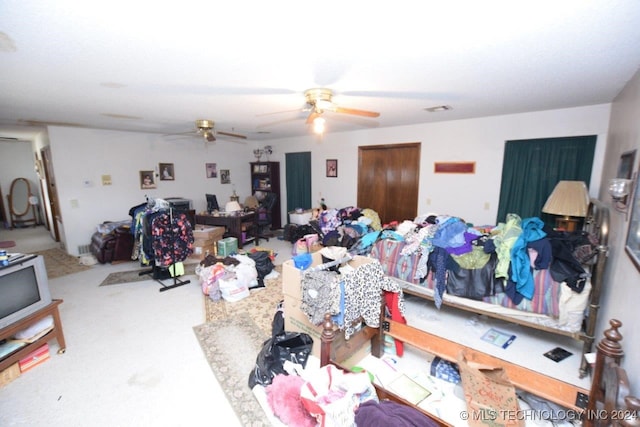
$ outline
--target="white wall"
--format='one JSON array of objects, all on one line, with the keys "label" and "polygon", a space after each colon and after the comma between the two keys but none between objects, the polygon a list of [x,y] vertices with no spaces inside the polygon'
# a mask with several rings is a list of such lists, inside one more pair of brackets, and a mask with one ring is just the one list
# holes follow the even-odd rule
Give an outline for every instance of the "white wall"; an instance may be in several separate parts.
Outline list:
[{"label": "white wall", "polygon": [[[640,366],[637,362],[640,351],[640,331],[637,327],[638,315],[638,302],[640,298],[640,273],[633,264],[624,249],[629,223],[624,214],[611,209],[610,239],[608,265],[605,274],[605,286],[602,297],[602,309],[596,337],[600,339],[604,330],[608,328],[608,320],[614,317],[623,323],[621,331],[623,338],[622,344],[627,356],[624,364],[633,388],[632,392],[636,395],[640,395]],[[611,201],[605,183],[616,176],[621,154],[634,149],[638,150],[633,170],[638,171],[640,152],[640,70],[627,85],[613,103],[610,123],[609,142],[603,172],[603,184],[600,192],[602,201]]]},{"label": "white wall", "polygon": [[35,161],[32,144],[28,142],[10,142],[0,141],[0,152],[2,153],[0,157],[0,180],[1,192],[3,199],[5,217],[9,223],[11,219],[7,196],[10,192],[11,185],[14,179],[19,178],[25,178],[30,182],[31,192],[38,197],[41,203],[40,189],[38,177],[35,171]]},{"label": "white wall", "polygon": [[[314,137],[281,140],[273,144],[277,152],[291,152],[312,151],[312,201],[317,202],[322,195],[330,207],[342,207],[355,205],[357,193],[357,166],[358,146],[414,142],[422,142],[418,214],[431,212],[456,215],[476,224],[495,224],[499,199],[503,154],[505,141],[510,140],[598,134],[590,192],[593,197],[598,196],[607,135],[610,104],[586,107],[510,115],[409,126],[325,135],[321,141]],[[476,161],[476,174],[433,174],[434,163],[440,161]],[[338,158],[338,178],[325,178],[325,159]]]},{"label": "white wall", "polygon": [[[78,246],[89,244],[97,224],[107,220],[113,221],[130,219],[129,209],[146,201],[145,195],[153,198],[182,197],[193,200],[193,208],[201,212],[206,206],[205,193],[217,194],[220,204],[227,202],[235,186],[242,200],[249,195],[249,162],[254,159],[249,145],[224,141],[206,145],[202,139],[189,138],[173,139],[151,134],[59,127],[49,127],[49,135],[64,231],[64,240],[69,254],[78,255]],[[159,163],[174,163],[175,181],[161,181],[156,177],[157,189],[145,190],[140,189],[139,172],[143,170],[157,170]],[[209,179],[205,175],[205,163],[217,163],[218,177]],[[231,184],[220,184],[220,169],[230,169]],[[111,175],[112,185],[102,186],[101,175]]]}]

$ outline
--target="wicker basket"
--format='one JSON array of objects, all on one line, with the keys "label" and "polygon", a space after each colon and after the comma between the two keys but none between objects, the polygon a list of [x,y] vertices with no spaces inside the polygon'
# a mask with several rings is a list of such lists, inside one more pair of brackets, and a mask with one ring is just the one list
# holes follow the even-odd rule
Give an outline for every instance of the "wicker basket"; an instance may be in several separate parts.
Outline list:
[{"label": "wicker basket", "polygon": [[4,370],[0,372],[0,388],[8,384],[21,375],[21,370],[20,372],[19,364],[16,362]]}]

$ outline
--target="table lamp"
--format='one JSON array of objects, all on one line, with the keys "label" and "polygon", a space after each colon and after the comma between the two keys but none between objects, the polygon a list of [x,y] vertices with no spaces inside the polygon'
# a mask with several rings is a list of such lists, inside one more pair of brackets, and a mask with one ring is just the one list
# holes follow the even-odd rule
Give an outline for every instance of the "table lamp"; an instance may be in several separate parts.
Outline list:
[{"label": "table lamp", "polygon": [[590,199],[587,188],[585,183],[581,181],[559,181],[550,195],[542,209],[543,212],[559,216],[556,220],[556,228],[562,229],[569,232],[575,231],[579,222],[579,218],[584,218],[587,214]]},{"label": "table lamp", "polygon": [[225,208],[225,212],[228,213],[234,213],[238,211],[242,211],[243,209],[240,204],[236,201],[231,201],[226,203]]}]

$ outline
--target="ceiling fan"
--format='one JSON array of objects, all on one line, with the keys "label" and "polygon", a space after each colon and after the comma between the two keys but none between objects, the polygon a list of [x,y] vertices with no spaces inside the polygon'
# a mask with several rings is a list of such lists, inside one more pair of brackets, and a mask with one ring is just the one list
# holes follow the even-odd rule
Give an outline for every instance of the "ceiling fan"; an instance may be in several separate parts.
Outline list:
[{"label": "ceiling fan", "polygon": [[379,117],[380,113],[371,111],[342,107],[337,105],[332,101],[333,93],[331,89],[325,88],[313,88],[305,91],[304,93],[307,105],[305,109],[311,111],[305,123],[314,125],[314,132],[322,134],[324,130],[325,119],[321,116],[325,110],[337,113],[348,114],[374,118]]},{"label": "ceiling fan", "polygon": [[218,135],[223,136],[227,136],[240,139],[247,139],[247,136],[236,133],[221,131],[215,129],[215,123],[213,120],[199,119],[195,121],[196,130],[184,134],[191,135],[195,134],[195,135],[203,137],[205,141],[212,142],[216,141]]}]

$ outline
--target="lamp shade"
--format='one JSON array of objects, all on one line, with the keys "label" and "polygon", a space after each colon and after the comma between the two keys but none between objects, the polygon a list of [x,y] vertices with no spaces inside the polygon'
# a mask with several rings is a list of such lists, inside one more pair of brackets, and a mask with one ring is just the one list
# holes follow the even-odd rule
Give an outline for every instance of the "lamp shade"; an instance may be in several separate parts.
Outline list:
[{"label": "lamp shade", "polygon": [[234,212],[241,211],[242,209],[241,205],[236,201],[229,201],[231,202],[227,202],[225,206],[225,212],[229,213]]},{"label": "lamp shade", "polygon": [[585,183],[581,181],[559,181],[543,207],[541,212],[568,217],[586,217],[590,200],[587,188]]}]

